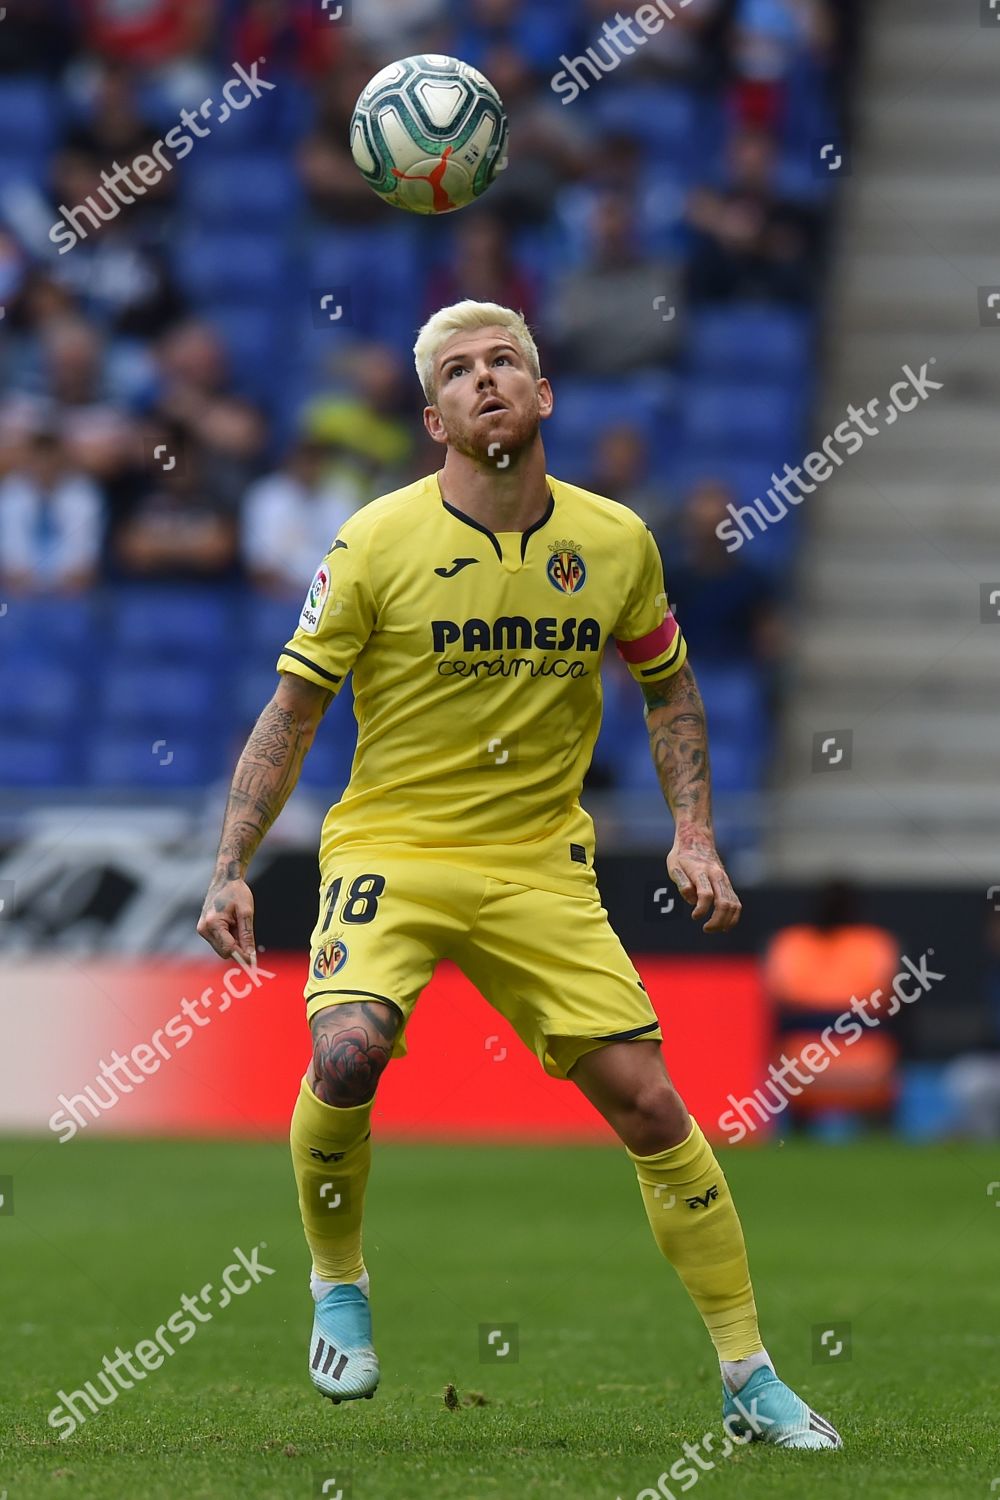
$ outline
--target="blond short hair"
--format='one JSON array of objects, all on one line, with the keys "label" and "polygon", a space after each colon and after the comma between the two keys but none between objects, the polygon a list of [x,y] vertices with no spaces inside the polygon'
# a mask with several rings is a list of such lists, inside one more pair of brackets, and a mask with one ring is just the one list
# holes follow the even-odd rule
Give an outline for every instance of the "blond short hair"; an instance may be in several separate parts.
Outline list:
[{"label": "blond short hair", "polygon": [[531,332],[521,313],[495,303],[469,299],[438,310],[420,330],[414,348],[415,367],[427,402],[433,404],[435,397],[436,362],[441,348],[455,334],[496,326],[503,328],[522,351],[536,380],[540,378],[540,365],[537,347]]}]

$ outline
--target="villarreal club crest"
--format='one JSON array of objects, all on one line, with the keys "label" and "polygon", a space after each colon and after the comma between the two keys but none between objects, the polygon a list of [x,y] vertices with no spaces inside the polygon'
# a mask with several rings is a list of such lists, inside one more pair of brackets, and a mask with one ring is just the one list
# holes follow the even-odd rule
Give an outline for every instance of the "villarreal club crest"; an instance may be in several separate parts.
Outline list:
[{"label": "villarreal club crest", "polygon": [[348,958],[348,949],[346,943],[339,937],[325,944],[316,952],[313,963],[313,977],[319,980],[330,978],[342,969]]},{"label": "villarreal club crest", "polygon": [[546,569],[549,580],[559,591],[568,594],[576,593],[583,587],[587,576],[586,567],[576,543],[568,540],[559,540],[550,544],[549,550],[551,554]]}]

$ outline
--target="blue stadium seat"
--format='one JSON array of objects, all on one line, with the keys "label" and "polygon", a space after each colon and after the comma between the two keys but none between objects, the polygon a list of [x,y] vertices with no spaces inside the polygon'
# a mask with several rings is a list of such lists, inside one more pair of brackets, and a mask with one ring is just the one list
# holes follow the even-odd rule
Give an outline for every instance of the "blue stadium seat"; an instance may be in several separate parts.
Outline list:
[{"label": "blue stadium seat", "polygon": [[279,681],[279,675],[273,667],[243,666],[238,672],[233,686],[236,711],[242,723],[248,727],[254,723],[267,703],[272,698]]},{"label": "blue stadium seat", "polygon": [[730,377],[748,375],[761,379],[801,381],[807,374],[811,357],[812,321],[810,315],[794,309],[749,303],[703,308],[692,313],[687,334],[688,358],[695,375]]},{"label": "blue stadium seat", "polygon": [[214,670],[196,665],[141,663],[131,664],[112,661],[104,666],[99,685],[99,722],[109,726],[140,723],[148,727],[153,739],[170,737],[177,729],[205,727],[209,732],[219,717],[223,702],[219,679]]},{"label": "blue stadium seat", "polygon": [[181,180],[183,204],[189,216],[203,228],[239,229],[244,226],[285,224],[290,222],[300,207],[301,187],[292,162],[282,153],[253,151],[233,154],[221,158],[214,154],[203,158],[193,154]]},{"label": "blue stadium seat", "polygon": [[659,156],[682,163],[692,158],[697,109],[693,94],[684,89],[662,84],[634,82],[626,86],[603,86],[594,91],[592,114],[601,133],[621,133],[635,135]]},{"label": "blue stadium seat", "polygon": [[783,385],[766,385],[696,378],[682,387],[681,400],[683,431],[688,441],[716,447],[720,453],[788,454],[790,462],[801,452],[804,439],[805,398],[802,392]]},{"label": "blue stadium seat", "polygon": [[183,234],[174,250],[174,269],[182,287],[195,302],[208,305],[248,298],[278,303],[287,298],[293,286],[290,262],[279,226],[277,232],[207,231]]},{"label": "blue stadium seat", "polygon": [[111,637],[117,649],[144,660],[150,656],[175,656],[191,652],[224,653],[234,638],[234,597],[227,592],[128,584],[116,590],[111,598]]},{"label": "blue stadium seat", "polygon": [[34,158],[47,154],[56,141],[61,121],[60,97],[57,91],[43,79],[23,77],[0,80],[0,139],[6,152],[13,156],[18,154]]},{"label": "blue stadium seat", "polygon": [[288,367],[287,321],[283,311],[271,305],[260,306],[252,301],[211,306],[205,310],[205,320],[216,329],[228,353],[234,386],[242,395],[269,405],[278,394],[287,377]]},{"label": "blue stadium seat", "polygon": [[0,647],[22,663],[76,664],[92,652],[92,641],[101,610],[100,598],[94,593],[82,596],[53,598],[43,597],[16,597],[6,601],[6,612],[0,618]]},{"label": "blue stadium seat", "polygon": [[0,666],[0,697],[6,733],[14,723],[37,729],[44,727],[56,728],[70,724],[80,710],[84,685],[81,675],[51,661],[42,660],[28,664],[19,654],[17,667],[6,659]]},{"label": "blue stadium seat", "polygon": [[248,592],[244,600],[240,634],[249,658],[260,661],[261,666],[271,668],[281,648],[290,638],[296,628],[305,591],[304,585],[301,597],[281,599],[258,593]]},{"label": "blue stadium seat", "polygon": [[86,759],[87,779],[93,786],[168,791],[203,786],[226,774],[228,764],[221,739],[206,734],[185,736],[172,734],[163,746],[156,745],[147,734],[103,731],[94,735],[87,744]]},{"label": "blue stadium seat", "polygon": [[77,784],[84,779],[78,758],[79,750],[77,745],[71,745],[64,736],[10,732],[6,729],[0,737],[0,788],[54,787]]}]

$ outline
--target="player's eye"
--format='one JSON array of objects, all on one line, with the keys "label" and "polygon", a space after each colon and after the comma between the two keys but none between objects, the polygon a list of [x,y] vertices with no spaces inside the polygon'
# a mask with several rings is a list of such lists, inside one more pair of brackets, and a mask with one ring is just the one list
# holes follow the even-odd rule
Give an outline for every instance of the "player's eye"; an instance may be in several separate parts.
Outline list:
[{"label": "player's eye", "polygon": [[494,359],[494,364],[502,362],[505,363],[510,363],[510,358],[506,355],[499,355]]},{"label": "player's eye", "polygon": [[459,365],[455,365],[450,368],[447,379],[452,379],[456,374],[463,373],[466,367]]}]

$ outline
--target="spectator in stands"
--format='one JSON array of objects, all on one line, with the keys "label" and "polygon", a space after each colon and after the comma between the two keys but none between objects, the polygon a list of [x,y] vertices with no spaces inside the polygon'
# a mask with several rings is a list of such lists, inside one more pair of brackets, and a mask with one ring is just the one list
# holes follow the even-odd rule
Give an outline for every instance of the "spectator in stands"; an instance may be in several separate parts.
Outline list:
[{"label": "spectator in stands", "polygon": [[559,366],[576,374],[606,376],[647,366],[658,366],[674,354],[676,320],[664,320],[660,309],[678,302],[677,275],[671,264],[644,254],[634,201],[624,194],[611,190],[600,195],[594,205],[589,250],[584,264],[563,276],[551,302],[548,331],[551,349]]},{"label": "spectator in stands", "polygon": [[79,44],[78,30],[79,22],[75,0],[8,0],[0,33],[0,75],[21,74],[37,76],[46,75],[54,80],[60,76]]},{"label": "spectator in stands", "polygon": [[506,43],[489,46],[480,65],[503,99],[510,123],[509,167],[498,174],[489,191],[491,209],[511,228],[550,222],[554,203],[566,186],[589,171],[591,136],[579,112],[561,105],[548,85],[548,72],[535,72],[514,45]]},{"label": "spectator in stands", "polygon": [[340,66],[328,76],[318,95],[316,126],[298,148],[297,163],[312,208],[317,215],[338,224],[384,223],[385,206],[364,180],[354,163],[349,144],[351,119],[357,98],[378,67],[370,54],[346,48]]},{"label": "spectator in stands", "polygon": [[447,0],[363,0],[355,7],[353,22],[365,44],[385,54],[382,61],[387,62],[406,54],[405,46],[412,51],[440,51],[447,36],[443,28],[447,11]]},{"label": "spectator in stands", "polygon": [[268,77],[280,73],[290,73],[319,82],[339,66],[344,30],[332,24],[322,28],[317,26],[315,0],[248,0],[232,21],[231,56],[249,68],[260,56],[267,59]]},{"label": "spectator in stands", "polygon": [[731,58],[735,78],[733,97],[737,116],[743,126],[775,130],[784,125],[788,79],[797,61],[807,58],[821,67],[829,61],[834,39],[833,19],[825,0],[738,0],[732,29]]},{"label": "spectator in stands", "polygon": [[209,478],[210,465],[204,447],[192,441],[187,428],[166,424],[153,434],[158,440],[151,451],[158,455],[145,474],[145,485],[126,516],[117,526],[112,541],[112,559],[124,577],[177,583],[204,580],[223,583],[237,576],[237,529],[235,508],[226,504]]},{"label": "spectator in stands", "polygon": [[[97,169],[112,169],[115,162],[125,165],[141,154],[150,154],[160,132],[143,113],[139,103],[137,75],[122,63],[110,60],[103,63],[91,81],[84,119],[70,130],[63,143],[63,152],[82,155]],[[157,183],[144,184],[145,191],[129,208],[129,219],[140,220],[154,204],[162,204],[176,198],[177,178],[175,172],[164,172]]]},{"label": "spectator in stands", "polygon": [[121,61],[154,77],[183,105],[189,104],[196,93],[199,101],[204,96],[200,91],[210,78],[202,60],[209,52],[220,23],[220,0],[131,0],[123,5],[120,0],[80,0],[84,46],[91,57]]},{"label": "spectator in stands", "polygon": [[[782,1054],[798,1061],[810,1045],[820,1048],[825,1064],[805,1069],[810,1079],[795,1096],[790,1091],[789,1109],[793,1119],[819,1120],[829,1129],[865,1115],[884,1121],[895,1099],[898,1047],[891,1035],[891,1020],[887,1015],[893,979],[900,967],[899,941],[883,927],[861,921],[859,892],[845,879],[829,881],[818,893],[812,920],[780,930],[769,943],[764,960],[764,981],[773,1008],[775,1032],[774,1065],[779,1067]],[[857,997],[869,1019],[848,1046],[842,1032],[835,1035],[833,1048],[822,1040],[825,1029],[846,1013],[853,1021],[852,997]]]},{"label": "spectator in stands", "polygon": [[157,347],[160,388],[152,413],[153,419],[172,424],[180,430],[182,445],[200,451],[199,464],[208,482],[230,508],[235,507],[256,473],[267,435],[261,412],[230,389],[228,360],[220,338],[208,324],[190,319],[169,332]]},{"label": "spectator in stands", "polygon": [[585,480],[584,487],[628,506],[639,514],[656,537],[661,550],[670,515],[669,503],[663,486],[651,482],[648,444],[641,429],[633,424],[621,423],[603,430],[598,438],[591,476]]},{"label": "spectator in stands", "polygon": [[[727,0],[688,0],[686,7],[672,6],[672,13],[660,30],[637,47],[635,54],[619,65],[619,73],[628,67],[630,79],[650,75],[681,84],[704,85],[715,80],[723,67],[724,53],[721,40],[728,9]],[[591,44],[600,37],[602,25],[610,13],[606,0],[586,0],[587,38]]]},{"label": "spectator in stands", "polygon": [[257,481],[247,493],[241,512],[241,545],[245,568],[256,588],[281,597],[303,594],[321,557],[325,555],[344,521],[368,498],[359,487],[357,476],[344,466],[330,470],[328,448],[312,439],[298,438],[292,446],[281,470]]},{"label": "spectator in stands", "polygon": [[681,513],[677,543],[667,552],[667,584],[671,603],[681,624],[695,660],[722,665],[756,664],[762,666],[777,662],[784,648],[784,628],[774,589],[767,577],[741,555],[727,552],[715,529],[726,518],[733,495],[723,483],[709,479],[698,483],[687,497]]},{"label": "spectator in stands", "polygon": [[42,425],[57,429],[67,449],[69,463],[104,484],[119,476],[132,458],[135,430],[127,415],[111,397],[106,377],[105,348],[98,330],[78,316],[60,314],[44,323],[35,349],[23,351],[22,388],[0,406],[0,428],[5,442],[17,441],[18,436]]},{"label": "spectator in stands", "polygon": [[462,8],[461,23],[452,40],[454,54],[485,71],[490,48],[499,47],[513,48],[539,74],[551,73],[561,53],[574,47],[581,39],[582,33],[572,5],[556,7],[539,6],[536,0],[471,0]]},{"label": "spectator in stands", "polygon": [[530,325],[535,321],[537,289],[533,276],[515,260],[508,230],[501,218],[487,210],[479,209],[468,213],[456,224],[452,251],[447,263],[429,277],[425,301],[425,318],[439,308],[466,298],[495,302],[520,310]]},{"label": "spectator in stands", "polygon": [[692,237],[687,280],[688,296],[697,303],[755,299],[799,303],[813,299],[817,283],[820,222],[812,209],[778,198],[775,187],[776,144],[769,134],[758,129],[737,132],[729,147],[727,185],[721,189],[699,187],[690,197],[686,214]]},{"label": "spectator in stands", "polygon": [[101,494],[89,478],[74,467],[55,427],[40,427],[25,440],[20,465],[0,483],[0,585],[6,593],[34,593],[48,596],[78,592],[92,585],[96,578],[104,521]]},{"label": "spectator in stands", "polygon": [[350,388],[316,398],[305,412],[304,431],[317,443],[333,446],[360,466],[367,500],[401,485],[414,449],[413,393],[410,382],[411,372],[394,349],[373,342],[356,348],[346,361]]}]

